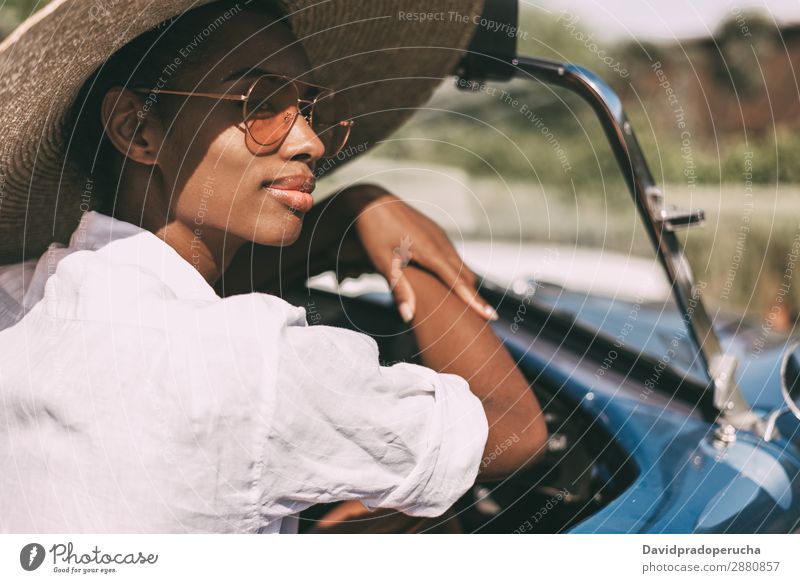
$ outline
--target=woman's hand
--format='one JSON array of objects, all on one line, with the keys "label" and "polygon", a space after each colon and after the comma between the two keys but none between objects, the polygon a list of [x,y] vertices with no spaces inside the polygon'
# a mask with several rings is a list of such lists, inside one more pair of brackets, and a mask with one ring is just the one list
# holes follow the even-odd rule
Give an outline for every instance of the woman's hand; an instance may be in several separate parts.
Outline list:
[{"label": "woman's hand", "polygon": [[[416,307],[415,293],[405,275],[404,268],[412,263],[430,272],[484,319],[496,319],[497,315],[493,308],[478,295],[476,288],[476,277],[465,265],[442,229],[434,222],[379,186],[366,184],[353,186],[339,193],[335,204],[344,208],[346,215],[352,216],[352,222],[338,250],[336,271],[341,275],[343,269],[357,267],[366,256],[376,271],[385,277],[389,283],[402,319],[407,322],[413,319]],[[353,230],[357,236],[360,249],[347,244]]]}]

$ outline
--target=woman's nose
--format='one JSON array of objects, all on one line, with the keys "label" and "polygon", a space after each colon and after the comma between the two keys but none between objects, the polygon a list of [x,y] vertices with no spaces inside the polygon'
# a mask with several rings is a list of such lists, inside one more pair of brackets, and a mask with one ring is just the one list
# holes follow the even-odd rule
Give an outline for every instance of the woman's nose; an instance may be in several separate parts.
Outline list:
[{"label": "woman's nose", "polygon": [[299,112],[290,130],[282,144],[279,153],[287,160],[301,160],[313,163],[317,161],[323,157],[325,153],[324,145],[319,137],[314,131],[305,117]]}]

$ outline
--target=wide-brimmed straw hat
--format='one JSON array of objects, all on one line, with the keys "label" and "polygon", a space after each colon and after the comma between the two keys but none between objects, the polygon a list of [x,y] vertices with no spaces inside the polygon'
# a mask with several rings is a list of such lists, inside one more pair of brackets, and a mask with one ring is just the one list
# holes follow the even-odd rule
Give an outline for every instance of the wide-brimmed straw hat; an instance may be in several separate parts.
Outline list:
[{"label": "wide-brimmed straw hat", "polygon": [[[82,86],[113,53],[133,39],[161,23],[211,0],[56,0],[19,26],[0,46],[0,264],[38,256],[52,241],[66,241],[95,197],[94,186],[86,171],[66,155],[72,138],[69,112]],[[359,146],[349,153],[358,154],[400,126],[454,68],[475,31],[474,17],[479,14],[484,0],[284,0],[290,26],[303,45],[321,84],[341,89],[358,85],[363,87],[352,107],[356,122],[349,144]]]}]

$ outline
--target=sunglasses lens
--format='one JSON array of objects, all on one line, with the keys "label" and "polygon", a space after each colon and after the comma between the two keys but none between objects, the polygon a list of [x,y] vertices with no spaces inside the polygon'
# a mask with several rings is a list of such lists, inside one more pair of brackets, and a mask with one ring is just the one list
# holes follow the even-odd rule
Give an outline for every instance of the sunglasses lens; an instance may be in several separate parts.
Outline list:
[{"label": "sunglasses lens", "polygon": [[300,114],[311,121],[312,128],[322,142],[325,148],[325,156],[332,156],[339,152],[347,140],[350,131],[349,123],[340,123],[351,118],[346,100],[337,93],[326,90],[298,101],[299,97],[296,84],[285,78],[276,76],[265,76],[258,79],[250,91],[244,110],[246,127],[251,138],[261,146],[276,146],[280,144],[292,127],[300,105]]},{"label": "sunglasses lens", "polygon": [[338,153],[346,142],[350,131],[349,124],[341,122],[350,119],[350,111],[346,99],[336,92],[327,92],[319,95],[314,106],[312,118],[312,127],[325,146],[325,155],[329,157]]},{"label": "sunglasses lens", "polygon": [[245,122],[249,133],[254,141],[263,146],[269,146],[277,144],[285,137],[291,127],[295,117],[298,97],[295,85],[288,80],[276,77],[261,77],[252,88],[245,106]]}]

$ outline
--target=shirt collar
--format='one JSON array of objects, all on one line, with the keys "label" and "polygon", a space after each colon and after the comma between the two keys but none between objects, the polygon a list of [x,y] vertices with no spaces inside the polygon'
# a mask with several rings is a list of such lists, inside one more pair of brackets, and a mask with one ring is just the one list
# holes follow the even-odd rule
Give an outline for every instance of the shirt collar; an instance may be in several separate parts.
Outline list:
[{"label": "shirt collar", "polygon": [[113,241],[133,236],[147,231],[133,224],[119,220],[96,211],[90,211],[83,214],[78,226],[71,236],[68,247],[73,250],[85,250],[96,251]]},{"label": "shirt collar", "polygon": [[115,263],[134,265],[157,276],[180,298],[187,299],[210,300],[219,298],[213,289],[194,267],[182,257],[169,245],[152,233],[133,224],[90,210],[83,215],[77,228],[70,238],[69,249],[73,251],[84,250],[95,251]]}]

